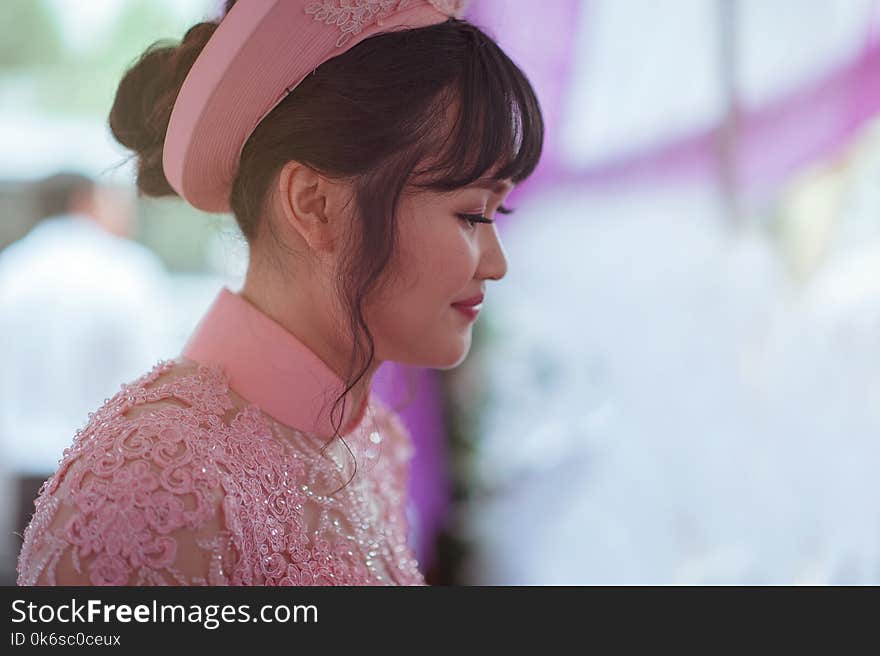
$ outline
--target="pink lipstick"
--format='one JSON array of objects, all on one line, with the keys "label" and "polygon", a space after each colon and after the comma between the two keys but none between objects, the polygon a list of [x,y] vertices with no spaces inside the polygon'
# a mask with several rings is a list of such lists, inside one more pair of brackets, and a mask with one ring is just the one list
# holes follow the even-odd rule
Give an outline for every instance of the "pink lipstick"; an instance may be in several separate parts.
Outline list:
[{"label": "pink lipstick", "polygon": [[483,299],[484,297],[482,293],[478,295],[452,304],[453,307],[471,320],[476,318],[481,308]]}]

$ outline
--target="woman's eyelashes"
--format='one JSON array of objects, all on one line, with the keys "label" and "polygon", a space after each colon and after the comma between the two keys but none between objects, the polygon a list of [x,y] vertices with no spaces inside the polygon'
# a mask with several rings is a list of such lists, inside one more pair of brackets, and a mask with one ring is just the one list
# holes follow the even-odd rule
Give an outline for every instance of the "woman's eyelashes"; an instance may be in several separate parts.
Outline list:
[{"label": "woman's eyelashes", "polygon": [[473,229],[477,223],[495,223],[493,221],[480,214],[458,214],[459,219],[460,218],[469,225],[470,229]]},{"label": "woman's eyelashes", "polygon": [[[472,229],[477,223],[488,223],[490,224],[496,222],[492,219],[490,219],[481,214],[468,214],[464,213],[458,215],[462,220],[468,223]],[[510,214],[515,210],[507,208],[502,205],[498,207],[497,211],[503,214]]]}]

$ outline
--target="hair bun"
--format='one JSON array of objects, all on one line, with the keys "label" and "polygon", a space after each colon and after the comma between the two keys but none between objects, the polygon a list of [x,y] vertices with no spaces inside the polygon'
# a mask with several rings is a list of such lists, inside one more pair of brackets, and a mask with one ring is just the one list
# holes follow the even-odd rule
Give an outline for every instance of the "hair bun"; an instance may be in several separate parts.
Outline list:
[{"label": "hair bun", "polygon": [[125,73],[119,84],[109,116],[109,127],[116,141],[137,154],[137,187],[143,195],[156,197],[177,195],[165,177],[162,162],[162,150],[173,106],[184,80],[199,54],[218,26],[216,22],[201,22],[190,28],[179,45],[168,45],[168,41],[159,41],[152,44]]}]

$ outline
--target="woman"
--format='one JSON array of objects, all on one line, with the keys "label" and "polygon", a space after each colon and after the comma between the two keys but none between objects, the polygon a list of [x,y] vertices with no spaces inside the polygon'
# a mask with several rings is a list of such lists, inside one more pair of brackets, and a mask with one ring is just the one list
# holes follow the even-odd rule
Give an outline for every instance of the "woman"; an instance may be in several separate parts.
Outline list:
[{"label": "woman", "polygon": [[405,498],[411,441],[397,414],[369,392],[373,373],[384,360],[442,369],[454,367],[465,358],[486,280],[503,278],[507,265],[492,218],[513,186],[531,174],[540,156],[544,131],[538,101],[526,77],[484,32],[460,18],[463,3],[437,0],[380,0],[351,3],[280,0],[243,0],[228,3],[222,21],[195,24],[177,47],[151,46],[121,80],[109,120],[114,136],[138,155],[137,187],[148,196],[178,195],[204,211],[233,213],[250,247],[249,269],[241,292],[223,288],[176,360],[162,360],[92,413],[39,495],[18,561],[19,585],[171,585],[424,584],[406,540]]}]

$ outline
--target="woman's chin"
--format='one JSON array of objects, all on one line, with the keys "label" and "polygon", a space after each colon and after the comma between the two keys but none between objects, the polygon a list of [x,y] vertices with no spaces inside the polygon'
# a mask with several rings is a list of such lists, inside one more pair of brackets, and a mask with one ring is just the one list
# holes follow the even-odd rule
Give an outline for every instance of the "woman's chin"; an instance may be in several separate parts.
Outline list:
[{"label": "woman's chin", "polygon": [[442,352],[435,352],[431,354],[424,354],[420,357],[413,358],[408,364],[418,367],[442,370],[454,369],[460,365],[466,358],[470,350],[470,339],[465,343],[460,342],[456,345],[452,345],[447,349]]},{"label": "woman's chin", "polygon": [[466,338],[459,341],[445,356],[435,368],[443,370],[456,368],[463,363],[469,353],[471,345],[470,332]]},{"label": "woman's chin", "polygon": [[444,335],[439,339],[428,340],[424,339],[416,344],[412,344],[407,353],[397,353],[382,360],[390,360],[409,366],[442,370],[452,369],[460,365],[465,360],[471,349],[472,337],[472,331],[469,329],[465,331],[457,331]]}]

